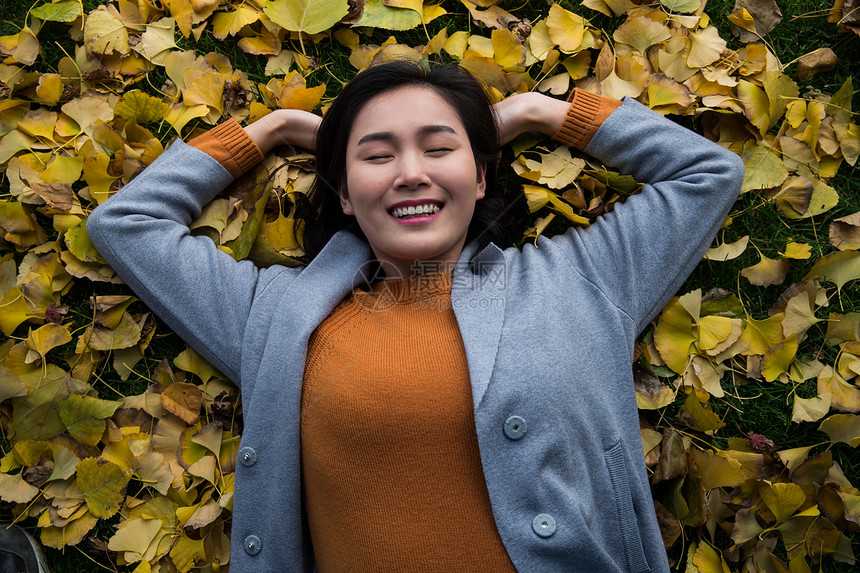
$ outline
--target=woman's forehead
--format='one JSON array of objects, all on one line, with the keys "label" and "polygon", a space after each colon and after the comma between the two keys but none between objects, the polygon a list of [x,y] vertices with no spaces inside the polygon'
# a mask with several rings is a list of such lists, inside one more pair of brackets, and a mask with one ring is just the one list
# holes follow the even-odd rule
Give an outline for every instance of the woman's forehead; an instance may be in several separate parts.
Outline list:
[{"label": "woman's forehead", "polygon": [[405,86],[384,92],[370,99],[357,114],[350,137],[351,142],[356,142],[371,132],[413,132],[425,135],[430,132],[437,132],[446,130],[428,130],[426,126],[447,126],[455,133],[465,135],[465,129],[455,109],[434,89],[424,86]]}]

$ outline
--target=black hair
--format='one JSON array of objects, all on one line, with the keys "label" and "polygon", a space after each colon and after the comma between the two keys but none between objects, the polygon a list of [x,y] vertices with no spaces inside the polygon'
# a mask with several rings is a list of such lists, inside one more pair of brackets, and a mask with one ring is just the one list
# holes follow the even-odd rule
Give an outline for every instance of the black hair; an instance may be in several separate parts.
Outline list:
[{"label": "black hair", "polygon": [[310,206],[307,210],[303,232],[303,245],[308,258],[314,258],[337,231],[346,230],[365,238],[355,218],[343,213],[338,192],[339,182],[345,180],[347,145],[355,120],[365,105],[374,97],[390,90],[408,86],[420,86],[432,89],[455,110],[466,131],[477,166],[486,166],[486,186],[485,197],[477,201],[474,213],[467,232],[466,242],[477,240],[482,247],[492,242],[504,247],[512,242],[505,218],[507,207],[495,188],[496,172],[499,149],[498,133],[491,99],[481,83],[464,70],[453,64],[431,69],[414,62],[398,61],[373,66],[360,73],[347,84],[323,117],[316,139],[316,176],[314,184],[308,195]]}]

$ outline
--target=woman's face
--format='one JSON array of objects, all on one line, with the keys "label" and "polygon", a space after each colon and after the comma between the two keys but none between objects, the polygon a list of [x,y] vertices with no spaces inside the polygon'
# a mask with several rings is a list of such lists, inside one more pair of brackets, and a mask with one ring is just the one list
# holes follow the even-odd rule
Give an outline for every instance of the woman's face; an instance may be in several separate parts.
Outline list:
[{"label": "woman's face", "polygon": [[346,156],[346,180],[340,185],[341,203],[344,213],[355,216],[376,256],[389,276],[408,276],[415,273],[414,267],[417,261],[456,263],[463,246],[476,203],[485,193],[485,167],[477,167],[466,131],[457,114],[434,90],[426,87],[408,86],[385,92],[369,100],[357,116],[348,141]]}]

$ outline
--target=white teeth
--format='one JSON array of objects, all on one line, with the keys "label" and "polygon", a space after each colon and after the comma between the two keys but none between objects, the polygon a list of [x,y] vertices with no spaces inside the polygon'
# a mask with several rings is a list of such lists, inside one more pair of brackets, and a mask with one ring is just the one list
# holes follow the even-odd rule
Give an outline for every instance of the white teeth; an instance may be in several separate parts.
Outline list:
[{"label": "white teeth", "polygon": [[423,205],[413,206],[397,208],[391,211],[392,215],[397,218],[404,218],[402,217],[430,214],[434,214],[440,210],[440,206],[436,204],[425,204]]}]

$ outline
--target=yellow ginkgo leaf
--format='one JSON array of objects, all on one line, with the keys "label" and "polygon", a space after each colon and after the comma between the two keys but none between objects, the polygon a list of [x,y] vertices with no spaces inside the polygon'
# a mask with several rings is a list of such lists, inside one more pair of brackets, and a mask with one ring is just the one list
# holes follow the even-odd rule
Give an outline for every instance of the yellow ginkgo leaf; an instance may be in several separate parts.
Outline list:
[{"label": "yellow ginkgo leaf", "polygon": [[[263,10],[272,22],[288,30],[308,34],[315,34],[329,29],[349,13],[349,6],[347,0],[267,0],[264,5]],[[369,25],[360,21],[357,25],[362,26]],[[418,25],[421,22],[419,14]]]},{"label": "yellow ginkgo leaf", "polygon": [[727,18],[731,23],[741,29],[757,35],[756,25],[753,17],[747,9],[743,7],[738,7],[733,13],[728,15]]},{"label": "yellow ginkgo leaf", "polygon": [[831,400],[831,394],[825,393],[808,399],[804,399],[796,396],[794,398],[792,410],[792,421],[797,422],[806,421],[810,422],[819,420],[826,415],[830,408]]},{"label": "yellow ginkgo leaf", "polygon": [[762,361],[761,370],[762,375],[766,381],[774,381],[782,375],[788,372],[791,365],[794,361],[798,347],[798,339],[797,334],[792,334],[784,340],[770,347],[765,353]]},{"label": "yellow ginkgo leaf", "polygon": [[726,261],[735,259],[745,251],[749,243],[749,236],[745,235],[736,241],[731,243],[723,243],[715,247],[712,247],[707,250],[704,256],[705,260],[720,261]]},{"label": "yellow ginkgo leaf", "polygon": [[778,156],[766,145],[750,140],[744,146],[742,157],[745,165],[744,178],[741,189],[742,193],[756,189],[764,189],[776,187],[782,184],[788,178],[788,170]]},{"label": "yellow ginkgo leaf", "polygon": [[560,95],[566,93],[569,89],[571,77],[567,72],[566,72],[545,78],[538,83],[537,89],[542,92],[548,92],[554,95]]},{"label": "yellow ginkgo leaf", "polygon": [[860,413],[860,389],[844,380],[831,366],[825,366],[819,374],[817,378],[817,391],[820,396],[826,393],[831,394],[831,408],[840,412],[853,413]]},{"label": "yellow ginkgo leaf", "polygon": [[130,475],[116,464],[97,458],[88,458],[81,461],[76,467],[76,482],[91,513],[98,518],[107,519],[114,515],[119,509],[120,505],[124,499],[123,491],[129,481]]},{"label": "yellow ginkgo leaf", "polygon": [[[817,177],[806,167],[800,166],[796,169],[800,177],[804,178],[812,184],[812,191],[809,196],[809,201],[807,209],[800,215],[795,209],[780,209],[781,214],[790,219],[810,218],[823,213],[833,208],[838,204],[840,199],[837,191]],[[778,209],[781,203],[777,201]]]},{"label": "yellow ginkgo leaf", "polygon": [[592,47],[594,43],[594,37],[586,28],[587,21],[582,17],[563,8],[558,4],[554,4],[550,7],[546,22],[550,38],[559,48],[563,53],[574,53]]},{"label": "yellow ginkgo leaf", "polygon": [[733,325],[732,318],[723,316],[705,316],[700,319],[697,325],[698,329],[699,337],[698,345],[701,350],[710,350],[726,340],[732,332]]},{"label": "yellow ginkgo leaf", "polygon": [[112,6],[100,6],[87,15],[83,32],[84,42],[88,50],[97,54],[108,54],[115,52],[122,54],[128,54],[130,50],[128,32],[118,14],[117,10]]},{"label": "yellow ginkgo leaf", "polygon": [[462,31],[456,31],[450,35],[443,45],[443,50],[456,60],[462,59],[467,48],[469,36],[468,32]]},{"label": "yellow ginkgo leaf", "polygon": [[676,13],[690,13],[696,11],[701,4],[701,0],[659,0],[661,5],[662,5],[669,10]]},{"label": "yellow ginkgo leaf", "polygon": [[114,108],[114,113],[119,117],[129,120],[133,120],[139,124],[144,124],[161,120],[166,115],[170,108],[167,104],[160,100],[139,90],[136,89],[125,92],[120,100]]},{"label": "yellow ginkgo leaf", "polygon": [[810,302],[808,292],[804,291],[790,298],[784,310],[785,317],[783,321],[783,330],[786,336],[792,333],[801,336],[813,325],[821,321],[821,319],[816,318],[813,311],[814,301]]},{"label": "yellow ginkgo leaf", "polygon": [[53,141],[54,128],[57,121],[58,115],[56,112],[50,111],[43,108],[39,108],[26,114],[18,123],[18,130],[33,137],[42,138],[49,141]]},{"label": "yellow ginkgo leaf", "polygon": [[682,375],[682,379],[684,386],[691,387],[700,392],[705,392],[717,398],[722,398],[725,394],[721,386],[720,381],[722,374],[726,369],[722,366],[715,366],[710,360],[698,355],[692,355],[687,367]]},{"label": "yellow ginkgo leaf", "polygon": [[834,283],[839,292],[845,284],[852,280],[860,278],[860,252],[851,250],[846,250],[833,253],[818,260],[804,277],[804,280],[817,279]]},{"label": "yellow ginkgo leaf", "polygon": [[276,55],[281,52],[282,46],[282,42],[279,36],[275,33],[266,31],[262,34],[244,37],[239,40],[237,44],[241,49],[247,53],[255,55]]},{"label": "yellow ginkgo leaf", "polygon": [[666,307],[661,314],[654,332],[654,341],[660,355],[669,367],[678,374],[682,374],[686,368],[691,348],[698,338],[694,332],[694,317],[684,308],[679,299]]},{"label": "yellow ginkgo leaf", "polygon": [[502,92],[507,91],[507,87],[505,81],[504,70],[493,59],[481,56],[475,53],[471,50],[467,50],[464,55],[459,64],[463,68],[471,73],[486,84]]},{"label": "yellow ginkgo leaf", "polygon": [[63,105],[61,108],[63,112],[77,123],[81,130],[91,135],[96,126],[97,122],[107,122],[114,118],[113,106],[108,101],[107,97],[94,94],[91,89],[82,97],[77,98]]},{"label": "yellow ginkgo leaf", "polygon": [[181,135],[182,130],[191,120],[205,116],[209,113],[209,107],[203,104],[191,106],[186,106],[181,103],[173,104],[164,119],[173,127],[177,134]]},{"label": "yellow ginkgo leaf", "polygon": [[325,84],[318,85],[310,88],[306,88],[303,82],[297,82],[287,83],[281,92],[278,99],[278,105],[284,109],[298,109],[306,111],[312,111],[319,103],[326,90]]},{"label": "yellow ginkgo leaf", "polygon": [[760,261],[755,265],[742,269],[739,273],[743,276],[752,284],[758,286],[768,286],[780,284],[784,281],[788,272],[790,265],[789,259],[772,259],[760,254]]},{"label": "yellow ginkgo leaf", "polygon": [[523,191],[526,197],[531,213],[533,212],[548,204],[549,204],[551,209],[564,216],[570,221],[585,226],[589,226],[590,222],[587,218],[575,214],[571,206],[565,202],[556,194],[544,188],[531,185],[523,185]]},{"label": "yellow ginkgo leaf", "polygon": [[587,76],[591,63],[591,53],[587,51],[583,51],[575,55],[564,59],[561,63],[567,71],[571,78],[575,80],[581,79]]},{"label": "yellow ginkgo leaf", "polygon": [[249,5],[243,3],[237,9],[226,12],[218,12],[214,14],[212,18],[213,30],[213,36],[220,40],[226,39],[227,35],[234,36],[241,31],[244,27],[254,23],[259,20],[261,13]]},{"label": "yellow ginkgo leaf", "polygon": [[554,48],[556,43],[552,41],[546,21],[542,19],[533,26],[531,33],[527,40],[528,47],[533,56],[539,60],[543,61]]},{"label": "yellow ginkgo leaf", "polygon": [[719,59],[723,51],[726,50],[727,44],[719,35],[718,31],[715,27],[711,26],[700,31],[693,32],[688,36],[690,44],[690,51],[687,57],[687,65],[691,68],[700,68],[712,64]]},{"label": "yellow ginkgo leaf", "polygon": [[299,247],[294,231],[297,221],[279,214],[277,218],[270,222],[263,222],[261,226],[261,231],[265,236],[272,248],[277,251],[293,251]]},{"label": "yellow ginkgo leaf", "polygon": [[761,88],[750,82],[742,79],[737,86],[738,93],[738,97],[742,104],[744,109],[744,114],[757,129],[763,136],[772,125],[770,113],[770,101],[766,92]]},{"label": "yellow ginkgo leaf", "polygon": [[71,342],[72,338],[71,334],[65,326],[49,323],[29,332],[26,342],[27,346],[39,354],[44,361],[45,355],[51,350],[66,343]]},{"label": "yellow ginkgo leaf", "polygon": [[[788,102],[799,96],[799,88],[796,82],[789,76],[779,71],[768,71],[762,81],[764,89],[769,100],[768,112],[769,114],[769,122],[771,126],[775,125],[785,113]],[[817,107],[821,105],[820,102],[816,102]]]},{"label": "yellow ginkgo leaf", "polygon": [[633,16],[616,29],[613,35],[614,40],[619,43],[628,45],[640,53],[644,55],[649,47],[662,42],[670,38],[671,34],[667,25],[663,22],[659,22],[644,16]]},{"label": "yellow ginkgo leaf", "polygon": [[117,527],[117,531],[108,542],[108,548],[112,551],[123,552],[129,562],[133,563],[139,561],[154,540],[164,524],[162,520],[138,518],[124,521]]},{"label": "yellow ginkgo leaf", "polygon": [[802,488],[798,485],[793,483],[775,483],[768,485],[764,485],[760,488],[759,492],[764,502],[774,515],[777,525],[787,519],[798,509],[803,505],[806,500],[806,494]]},{"label": "yellow ginkgo leaf", "polygon": [[670,113],[679,114],[694,102],[693,97],[685,86],[661,74],[651,74],[646,93],[648,107],[660,113],[665,114]]},{"label": "yellow ginkgo leaf", "polygon": [[55,105],[60,99],[64,90],[64,86],[60,74],[47,73],[40,76],[36,89],[36,94],[40,100],[51,106]]},{"label": "yellow ginkgo leaf", "polygon": [[494,60],[506,71],[523,71],[526,58],[526,50],[513,33],[507,30],[493,30],[491,37],[493,56]]},{"label": "yellow ginkgo leaf", "polygon": [[784,313],[777,313],[767,319],[757,320],[748,317],[741,338],[750,348],[742,354],[749,355],[764,355],[768,349],[781,342],[784,338],[782,323],[784,317]]},{"label": "yellow ginkgo leaf", "polygon": [[26,482],[21,475],[10,475],[0,471],[0,499],[10,503],[27,503],[39,494],[39,489]]},{"label": "yellow ginkgo leaf", "polygon": [[828,434],[832,444],[845,443],[853,447],[860,445],[860,416],[848,414],[833,414],[826,419],[819,425],[819,430]]},{"label": "yellow ginkgo leaf", "polygon": [[189,82],[186,78],[187,86],[183,91],[183,100],[186,106],[206,105],[212,110],[217,111],[219,117],[222,111],[222,98],[224,90],[224,85],[226,78],[224,74],[217,72],[210,72],[198,75],[195,79]]},{"label": "yellow ginkgo leaf", "polygon": [[798,243],[790,240],[786,245],[783,255],[786,258],[801,260],[809,259],[811,255],[812,246],[805,243]]},{"label": "yellow ginkgo leaf", "polygon": [[15,62],[28,66],[32,65],[38,56],[40,51],[40,45],[35,33],[28,27],[24,27],[17,34],[13,35],[0,37],[0,53],[10,55],[11,59]]},{"label": "yellow ginkgo leaf", "polygon": [[166,59],[172,50],[179,49],[175,43],[175,19],[169,18],[163,18],[146,26],[146,29],[140,37],[140,41],[134,46],[134,50],[146,59],[154,64],[162,66],[165,65]]},{"label": "yellow ginkgo leaf", "polygon": [[635,3],[628,0],[583,0],[582,5],[600,12],[609,17],[620,16],[629,10],[636,7]]},{"label": "yellow ginkgo leaf", "polygon": [[101,438],[104,432],[106,424],[105,419],[111,416],[123,404],[120,402],[103,400],[88,396],[72,395],[58,402],[57,407],[60,417],[70,435],[81,442],[89,446],[95,446]]}]

